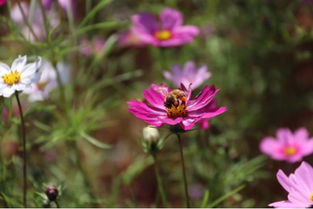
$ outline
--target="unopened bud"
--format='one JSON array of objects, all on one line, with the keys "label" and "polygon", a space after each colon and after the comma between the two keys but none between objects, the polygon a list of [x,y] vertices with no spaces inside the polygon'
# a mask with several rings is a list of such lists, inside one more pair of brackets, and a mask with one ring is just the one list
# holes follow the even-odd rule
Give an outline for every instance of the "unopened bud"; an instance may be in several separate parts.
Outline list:
[{"label": "unopened bud", "polygon": [[143,136],[144,140],[148,141],[149,142],[157,142],[159,140],[159,136],[160,138],[159,132],[157,128],[150,126],[148,126],[143,129]]},{"label": "unopened bud", "polygon": [[47,196],[50,202],[51,201],[56,201],[57,198],[59,193],[57,188],[54,186],[48,186],[45,191],[45,193]]}]

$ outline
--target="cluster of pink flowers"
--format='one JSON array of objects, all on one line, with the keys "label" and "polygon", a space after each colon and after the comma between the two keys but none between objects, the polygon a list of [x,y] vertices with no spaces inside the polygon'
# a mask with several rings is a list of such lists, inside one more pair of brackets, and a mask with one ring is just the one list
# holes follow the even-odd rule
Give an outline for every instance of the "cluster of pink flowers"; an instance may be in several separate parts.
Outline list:
[{"label": "cluster of pink flowers", "polygon": [[[172,125],[180,125],[183,130],[190,130],[198,122],[202,128],[207,129],[209,126],[208,120],[227,111],[227,107],[217,107],[215,97],[219,90],[212,86],[205,86],[198,96],[191,100],[191,92],[198,87],[211,76],[205,65],[197,69],[194,63],[190,61],[182,68],[176,65],[173,68],[172,72],[165,71],[164,76],[174,84],[178,88],[173,90],[164,84],[152,84],[150,89],[144,90],[144,96],[148,104],[137,100],[128,101],[129,111],[137,117],[154,126],[161,126],[165,124]],[[134,45],[139,46],[148,44],[159,47],[172,47],[182,45],[191,42],[199,33],[199,29],[195,26],[183,25],[183,17],[180,12],[169,8],[164,8],[160,13],[158,22],[155,17],[148,13],[141,13],[132,17],[132,27],[130,32],[126,34],[122,41],[122,45],[126,45],[134,40]]]},{"label": "cluster of pink flowers", "polygon": [[[313,153],[313,138],[309,138],[309,133],[307,129],[302,127],[298,129],[293,133],[290,129],[284,128],[277,129],[276,138],[272,137],[266,137],[261,141],[260,146],[260,150],[264,153],[268,155],[275,160],[284,160],[290,163],[301,161],[304,157]],[[279,182],[282,186],[288,193],[288,200],[275,202],[268,205],[277,208],[305,208],[313,206],[313,169],[307,162],[302,162],[299,168],[296,169],[295,173],[288,176],[280,169],[277,174],[277,178]]]}]

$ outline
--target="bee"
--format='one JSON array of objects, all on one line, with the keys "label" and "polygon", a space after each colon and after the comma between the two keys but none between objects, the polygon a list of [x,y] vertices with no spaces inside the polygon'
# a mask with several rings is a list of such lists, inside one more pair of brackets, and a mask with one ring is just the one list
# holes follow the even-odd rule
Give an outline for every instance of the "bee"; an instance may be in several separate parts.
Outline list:
[{"label": "bee", "polygon": [[166,96],[165,100],[164,105],[166,108],[171,108],[173,106],[178,107],[180,105],[185,105],[186,101],[186,96],[184,92],[178,89],[172,91]]}]

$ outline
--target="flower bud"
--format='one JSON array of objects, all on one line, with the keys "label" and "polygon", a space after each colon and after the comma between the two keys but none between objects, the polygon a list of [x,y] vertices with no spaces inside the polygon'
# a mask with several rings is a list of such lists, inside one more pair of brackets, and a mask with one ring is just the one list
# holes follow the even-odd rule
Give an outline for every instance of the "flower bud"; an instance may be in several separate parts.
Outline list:
[{"label": "flower bud", "polygon": [[143,129],[143,136],[144,140],[145,140],[151,143],[152,142],[156,142],[158,141],[160,136],[159,133],[158,129],[154,127],[150,126],[148,126]]},{"label": "flower bud", "polygon": [[47,196],[50,202],[51,201],[56,201],[57,198],[59,193],[57,187],[55,186],[48,186],[45,191],[45,193]]}]

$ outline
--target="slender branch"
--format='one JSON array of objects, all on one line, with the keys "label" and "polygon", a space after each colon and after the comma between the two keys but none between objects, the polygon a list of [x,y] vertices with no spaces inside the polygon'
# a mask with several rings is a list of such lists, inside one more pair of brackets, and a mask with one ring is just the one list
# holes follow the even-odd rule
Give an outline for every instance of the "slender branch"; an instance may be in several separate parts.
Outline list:
[{"label": "slender branch", "polygon": [[189,209],[190,207],[190,202],[188,192],[188,187],[186,175],[186,172],[184,160],[183,150],[181,138],[179,134],[175,134],[177,135],[178,143],[179,141],[180,154],[182,166],[183,177],[184,183],[184,187],[186,200],[186,204]]},{"label": "slender branch", "polygon": [[41,1],[39,1],[39,5],[41,12],[42,18],[43,16],[44,28],[46,33],[46,37],[48,37],[45,39],[48,39],[49,33],[49,29],[47,17],[46,12],[43,6],[43,2]]},{"label": "slender branch", "polygon": [[[81,163],[81,160],[79,154],[79,149],[77,143],[78,142],[72,142],[70,145],[71,148],[74,155],[74,157],[75,163],[78,168],[83,179],[83,183],[85,187],[88,192],[89,198],[97,200],[97,198],[94,194],[91,187],[92,187],[91,182],[90,183],[89,178]],[[92,203],[92,207],[98,207],[97,203]]]},{"label": "slender branch", "polygon": [[164,207],[169,207],[166,197],[163,186],[162,180],[159,172],[159,168],[157,158],[156,153],[154,153],[152,154],[154,161],[154,165],[155,173],[157,180],[158,190],[161,197],[161,200]]},{"label": "slender branch", "polygon": [[26,141],[25,123],[24,119],[23,112],[20,100],[17,91],[15,91],[15,94],[18,105],[20,115],[21,123],[22,142],[23,146],[23,204],[26,209],[27,207],[27,158]]},{"label": "slender branch", "polygon": [[20,11],[24,20],[24,22],[29,29],[31,34],[34,36],[35,40],[37,40],[38,42],[39,39],[37,35],[35,33],[32,27],[28,21],[28,20],[24,11],[21,5],[20,0],[18,0],[16,1]]}]

